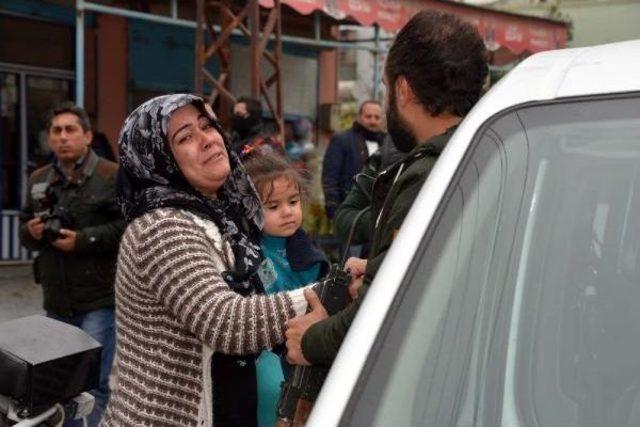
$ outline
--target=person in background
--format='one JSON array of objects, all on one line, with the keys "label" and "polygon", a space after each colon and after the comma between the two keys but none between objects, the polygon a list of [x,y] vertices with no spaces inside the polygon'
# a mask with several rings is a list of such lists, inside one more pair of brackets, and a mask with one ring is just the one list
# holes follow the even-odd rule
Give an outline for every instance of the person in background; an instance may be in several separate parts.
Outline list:
[{"label": "person in background", "polygon": [[401,160],[407,155],[395,147],[388,135],[385,141],[378,151],[369,156],[365,165],[361,171],[354,176],[352,186],[345,198],[336,211],[333,222],[334,234],[343,245],[350,245],[350,248],[355,248],[360,252],[353,255],[364,257],[368,254],[369,242],[371,235],[372,220],[370,207],[372,199],[373,184],[378,175],[397,162]]},{"label": "person in background", "polygon": [[311,153],[315,150],[311,135],[313,126],[308,118],[302,117],[293,122],[285,124],[285,135],[290,134],[290,138],[286,138],[285,151],[286,158],[297,168],[303,170],[307,170],[307,159]]},{"label": "person in background", "polygon": [[[66,102],[52,110],[47,121],[46,132],[48,144],[54,155],[53,162],[33,172],[29,179],[26,204],[21,213],[20,242],[28,249],[39,253],[33,264],[37,282],[42,284],[44,295],[44,309],[49,317],[78,326],[103,345],[99,387],[91,392],[95,397],[95,408],[88,418],[88,426],[96,426],[105,410],[109,396],[109,376],[114,355],[114,286],[118,246],[124,229],[124,222],[116,202],[116,176],[118,165],[98,156],[90,147],[93,136],[86,110]],[[78,421],[70,421],[67,425],[82,425]]]},{"label": "person in background", "polygon": [[389,50],[385,66],[384,81],[387,88],[387,127],[394,144],[400,151],[408,153],[406,157],[378,175],[373,186],[371,210],[376,225],[371,225],[371,244],[367,259],[351,258],[347,262],[354,284],[361,283],[356,299],[343,310],[329,317],[311,291],[307,291],[309,304],[314,308],[310,313],[287,322],[287,358],[291,363],[300,364],[328,365],[332,363],[370,285],[416,197],[443,149],[459,123],[480,98],[488,70],[484,42],[472,25],[449,13],[430,10],[417,13],[399,32]]},{"label": "person in background", "polygon": [[[280,156],[271,154],[252,156],[243,162],[260,196],[265,219],[262,234],[261,245],[265,258],[258,271],[267,294],[296,289],[321,278],[328,272],[329,264],[324,254],[314,247],[310,239],[301,227],[302,219],[302,204],[304,193],[304,181],[300,171],[295,168]],[[264,350],[260,356],[257,363],[259,425],[265,427],[275,425],[276,418],[275,414],[281,383],[284,379],[282,366],[278,356],[269,350]]]},{"label": "person in background", "polygon": [[231,150],[239,156],[243,156],[254,150],[261,152],[268,153],[273,152],[280,153],[284,153],[284,148],[276,132],[269,129],[265,123],[262,116],[263,113],[261,104],[258,99],[247,97],[240,97],[233,107],[231,119]]},{"label": "person in background", "polygon": [[356,119],[351,129],[335,134],[331,139],[324,156],[322,171],[322,179],[325,201],[325,208],[329,219],[333,219],[337,207],[342,203],[351,187],[353,178],[363,167],[368,157],[377,150],[384,141],[386,134],[382,131],[383,117],[383,111],[380,103],[373,100],[367,100],[360,105]]}]

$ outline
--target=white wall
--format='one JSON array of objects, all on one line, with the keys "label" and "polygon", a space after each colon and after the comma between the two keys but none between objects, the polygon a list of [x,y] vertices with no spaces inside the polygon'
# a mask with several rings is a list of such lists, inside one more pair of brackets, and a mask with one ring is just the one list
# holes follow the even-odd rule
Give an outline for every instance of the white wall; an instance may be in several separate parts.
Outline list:
[{"label": "white wall", "polygon": [[[294,114],[315,117],[318,103],[317,83],[318,73],[318,60],[315,58],[283,54],[280,65],[282,74],[283,94],[283,104],[285,114]],[[233,44],[231,55],[231,85],[232,93],[237,96],[250,96],[250,82],[249,77],[250,69],[249,46],[245,45]],[[263,76],[266,80],[273,72],[273,67],[264,59],[262,63]],[[276,99],[275,94],[275,86],[273,86],[270,97],[275,106]],[[266,112],[269,108],[263,99],[263,108]]]}]

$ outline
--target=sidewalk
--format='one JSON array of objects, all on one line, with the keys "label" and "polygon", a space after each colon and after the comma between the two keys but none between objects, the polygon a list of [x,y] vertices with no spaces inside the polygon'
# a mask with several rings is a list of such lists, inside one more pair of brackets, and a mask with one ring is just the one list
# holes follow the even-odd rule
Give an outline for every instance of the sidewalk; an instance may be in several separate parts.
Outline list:
[{"label": "sidewalk", "polygon": [[0,265],[0,323],[10,320],[34,314],[44,314],[42,307],[42,291],[39,285],[34,284],[31,264],[27,265],[12,265],[8,266]]}]

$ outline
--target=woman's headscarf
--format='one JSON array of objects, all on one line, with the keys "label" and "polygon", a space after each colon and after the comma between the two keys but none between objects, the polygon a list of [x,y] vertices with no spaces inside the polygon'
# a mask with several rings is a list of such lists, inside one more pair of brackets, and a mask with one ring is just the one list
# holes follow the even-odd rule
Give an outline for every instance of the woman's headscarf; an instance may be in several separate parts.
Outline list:
[{"label": "woman's headscarf", "polygon": [[[235,256],[235,271],[225,273],[225,280],[238,291],[248,291],[253,287],[248,278],[258,267],[263,258],[258,244],[264,220],[259,197],[244,168],[235,154],[230,151],[226,136],[210,107],[199,97],[187,94],[175,94],[153,98],[140,106],[125,120],[119,140],[120,164],[118,175],[117,200],[127,222],[155,209],[165,207],[172,207],[186,210],[213,221],[230,244]],[[208,118],[224,139],[228,154],[231,171],[229,176],[214,199],[208,198],[191,186],[179,168],[168,144],[168,120],[173,112],[190,103]]]}]

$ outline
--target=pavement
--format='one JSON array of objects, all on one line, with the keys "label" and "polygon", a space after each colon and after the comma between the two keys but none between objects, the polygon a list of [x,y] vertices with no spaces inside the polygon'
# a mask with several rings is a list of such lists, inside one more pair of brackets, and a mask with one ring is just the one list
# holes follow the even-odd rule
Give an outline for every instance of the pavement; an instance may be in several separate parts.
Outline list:
[{"label": "pavement", "polygon": [[40,286],[34,283],[31,264],[21,265],[0,265],[0,323],[22,317],[34,314],[44,314],[42,307],[42,291]]}]

